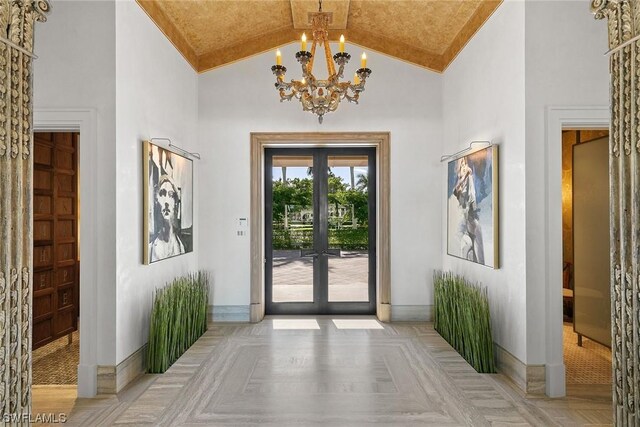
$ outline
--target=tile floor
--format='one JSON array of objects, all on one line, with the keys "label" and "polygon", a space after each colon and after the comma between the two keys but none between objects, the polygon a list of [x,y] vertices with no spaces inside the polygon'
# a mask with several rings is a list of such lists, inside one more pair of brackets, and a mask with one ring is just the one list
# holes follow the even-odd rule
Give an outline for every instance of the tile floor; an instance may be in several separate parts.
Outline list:
[{"label": "tile floor", "polygon": [[[70,425],[210,425],[219,426],[266,425],[280,426],[293,425],[353,426],[376,425],[473,425],[535,425],[542,426],[609,425],[611,421],[610,394],[592,389],[576,389],[573,396],[559,399],[523,395],[501,374],[478,374],[434,331],[431,323],[403,323],[381,324],[372,317],[355,317],[341,318],[317,316],[300,318],[285,317],[269,318],[258,324],[214,324],[164,375],[144,375],[117,396],[101,396],[95,399],[59,398],[58,406],[70,411]],[[50,410],[57,405],[48,391],[34,390],[34,413],[43,405]]]}]

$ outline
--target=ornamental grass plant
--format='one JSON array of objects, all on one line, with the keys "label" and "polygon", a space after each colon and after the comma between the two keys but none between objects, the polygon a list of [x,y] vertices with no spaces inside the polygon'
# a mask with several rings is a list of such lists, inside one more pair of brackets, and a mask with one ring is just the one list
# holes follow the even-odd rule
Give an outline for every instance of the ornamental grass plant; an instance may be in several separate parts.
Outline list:
[{"label": "ornamental grass plant", "polygon": [[154,296],[150,322],[149,340],[147,352],[147,365],[149,373],[163,373],[207,330],[207,312],[209,289],[209,277],[207,273],[200,271],[176,279],[162,288],[157,289]]},{"label": "ornamental grass plant", "polygon": [[487,289],[477,284],[473,284],[461,276],[448,272],[437,271],[434,275],[434,328],[478,373],[492,373],[496,372],[493,350],[493,345]]}]

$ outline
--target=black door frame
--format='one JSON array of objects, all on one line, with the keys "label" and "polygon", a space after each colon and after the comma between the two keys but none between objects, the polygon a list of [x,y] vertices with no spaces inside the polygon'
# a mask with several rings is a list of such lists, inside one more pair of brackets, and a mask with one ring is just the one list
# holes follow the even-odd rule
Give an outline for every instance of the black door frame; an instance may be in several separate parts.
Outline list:
[{"label": "black door frame", "polygon": [[[264,173],[265,262],[264,267],[265,289],[265,314],[375,314],[376,310],[377,234],[376,175],[376,147],[323,147],[321,148],[265,148],[264,155],[265,164]],[[313,302],[272,302],[272,269],[273,265],[272,230],[272,171],[273,155],[312,156],[314,175],[313,185],[314,197],[314,254],[314,269]],[[366,155],[368,159],[368,217],[369,267],[368,280],[369,302],[328,302],[328,200],[326,196],[328,192],[328,156]]]}]

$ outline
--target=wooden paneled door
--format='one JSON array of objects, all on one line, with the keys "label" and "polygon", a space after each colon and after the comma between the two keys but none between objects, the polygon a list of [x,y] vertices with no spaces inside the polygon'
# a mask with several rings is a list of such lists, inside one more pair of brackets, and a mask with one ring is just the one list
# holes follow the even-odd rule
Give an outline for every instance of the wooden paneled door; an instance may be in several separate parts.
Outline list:
[{"label": "wooden paneled door", "polygon": [[33,209],[34,214],[33,295],[33,350],[58,338],[71,333],[77,329],[79,289],[78,226],[77,148],[79,133],[35,133],[34,138],[34,182]]}]

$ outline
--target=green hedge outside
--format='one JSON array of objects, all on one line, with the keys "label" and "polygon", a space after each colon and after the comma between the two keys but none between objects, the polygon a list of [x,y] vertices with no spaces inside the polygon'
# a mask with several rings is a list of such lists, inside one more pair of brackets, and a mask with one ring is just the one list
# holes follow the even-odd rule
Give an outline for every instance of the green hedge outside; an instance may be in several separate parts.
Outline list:
[{"label": "green hedge outside", "polygon": [[[303,228],[291,228],[287,229],[281,228],[274,228],[272,245],[275,250],[310,249],[313,245],[313,229],[308,227]],[[368,227],[335,229],[329,230],[329,246],[335,248],[340,248],[346,250],[368,250]]]}]

